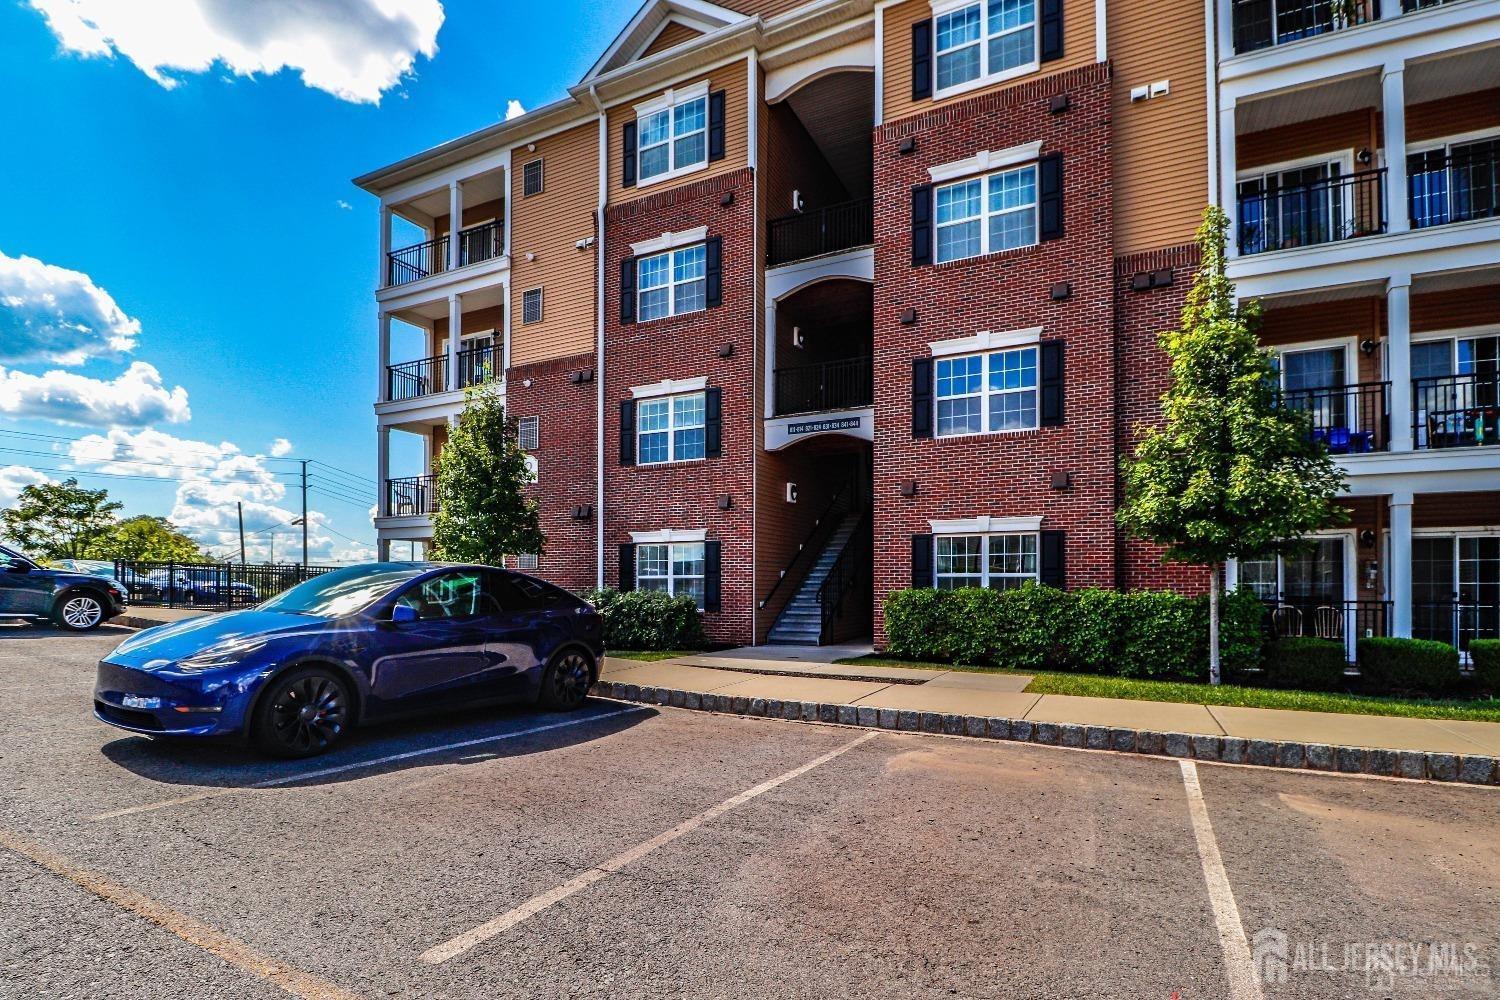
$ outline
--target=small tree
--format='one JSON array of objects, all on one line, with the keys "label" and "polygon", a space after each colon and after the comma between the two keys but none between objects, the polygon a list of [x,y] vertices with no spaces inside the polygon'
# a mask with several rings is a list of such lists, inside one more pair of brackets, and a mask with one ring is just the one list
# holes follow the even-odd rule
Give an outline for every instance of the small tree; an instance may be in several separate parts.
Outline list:
[{"label": "small tree", "polygon": [[499,564],[504,554],[541,553],[545,538],[539,523],[538,504],[524,497],[523,487],[534,478],[517,441],[514,423],[508,419],[496,393],[481,386],[468,390],[464,408],[436,463],[435,494],[438,506],[434,518],[432,549],[438,559]]},{"label": "small tree", "polygon": [[1210,680],[1220,683],[1219,616],[1220,567],[1229,559],[1264,558],[1305,548],[1307,533],[1346,521],[1347,513],[1334,502],[1344,487],[1342,474],[1324,447],[1313,440],[1308,415],[1280,403],[1272,357],[1258,346],[1254,330],[1256,309],[1237,307],[1225,267],[1226,216],[1216,208],[1207,209],[1197,235],[1202,263],[1183,310],[1180,329],[1161,333],[1158,340],[1171,361],[1171,386],[1162,398],[1164,425],[1146,430],[1133,458],[1124,462],[1125,499],[1118,518],[1129,533],[1165,546],[1167,559],[1208,566],[1210,573]]},{"label": "small tree", "polygon": [[106,489],[90,490],[79,486],[75,477],[59,483],[28,484],[20,491],[15,506],[0,513],[0,535],[10,539],[33,557],[44,560],[68,558],[84,558],[89,547],[113,526],[115,512],[122,508],[122,503],[108,500]]},{"label": "small tree", "polygon": [[165,518],[147,515],[138,515],[120,521],[90,544],[87,557],[99,559],[137,561],[192,562],[203,560],[205,556],[197,542],[180,531]]}]

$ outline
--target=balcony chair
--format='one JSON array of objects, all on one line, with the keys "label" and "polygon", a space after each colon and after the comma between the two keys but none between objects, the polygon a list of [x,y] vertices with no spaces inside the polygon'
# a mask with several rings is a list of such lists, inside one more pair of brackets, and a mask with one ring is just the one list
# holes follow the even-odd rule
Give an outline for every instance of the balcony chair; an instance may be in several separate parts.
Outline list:
[{"label": "balcony chair", "polygon": [[1351,449],[1351,433],[1349,427],[1336,426],[1328,429],[1326,433],[1326,443],[1329,451],[1334,454],[1348,454]]},{"label": "balcony chair", "polygon": [[1273,634],[1278,637],[1293,637],[1302,635],[1301,613],[1298,609],[1284,605],[1279,605],[1271,612],[1271,619]]},{"label": "balcony chair", "polygon": [[1343,612],[1341,608],[1323,604],[1314,610],[1314,626],[1315,634],[1320,638],[1332,640],[1343,640],[1344,636]]}]

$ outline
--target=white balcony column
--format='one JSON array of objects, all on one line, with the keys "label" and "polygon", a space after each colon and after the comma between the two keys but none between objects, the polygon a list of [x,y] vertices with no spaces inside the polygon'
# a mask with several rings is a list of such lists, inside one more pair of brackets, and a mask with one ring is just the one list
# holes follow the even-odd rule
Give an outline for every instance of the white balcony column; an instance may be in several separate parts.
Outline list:
[{"label": "white balcony column", "polygon": [[377,494],[377,517],[389,516],[389,485],[390,429],[381,425],[377,430],[377,480],[379,484]]},{"label": "white balcony column", "polygon": [[384,287],[390,283],[389,264],[389,256],[391,249],[392,212],[389,207],[382,203],[379,212],[379,249],[377,287]]},{"label": "white balcony column", "polygon": [[454,294],[448,297],[449,312],[446,371],[447,375],[446,389],[451,392],[459,387],[459,352],[462,336],[462,295]]},{"label": "white balcony column", "polygon": [[1398,18],[1404,14],[1402,0],[1373,0],[1375,7],[1374,13],[1377,18],[1383,20]]},{"label": "white balcony column", "polygon": [[1239,256],[1237,220],[1238,211],[1237,198],[1237,150],[1236,119],[1234,98],[1228,96],[1219,110],[1218,143],[1220,190],[1219,206],[1228,218],[1227,253],[1229,257]]},{"label": "white balcony column", "polygon": [[1386,197],[1387,231],[1394,234],[1409,231],[1405,110],[1404,63],[1386,63],[1382,77],[1383,140],[1386,165]]},{"label": "white balcony column", "polygon": [[501,189],[505,192],[503,196],[502,227],[502,255],[509,257],[511,253],[511,211],[512,203],[510,170],[507,166],[503,171],[504,181]]},{"label": "white balcony column", "polygon": [[1411,276],[1406,274],[1394,274],[1387,281],[1387,309],[1386,374],[1390,384],[1389,407],[1389,449],[1394,452],[1408,452],[1413,450],[1413,399],[1410,369],[1411,352],[1410,297]]},{"label": "white balcony column", "polygon": [[448,241],[448,270],[457,269],[460,265],[460,255],[458,234],[462,226],[463,198],[461,182],[453,180],[450,184],[450,211]]},{"label": "white balcony column", "polygon": [[1412,517],[1413,495],[1410,491],[1390,495],[1390,565],[1388,575],[1390,590],[1388,598],[1392,603],[1391,635],[1401,638],[1411,638],[1413,611],[1412,602]]},{"label": "white balcony column", "polygon": [[775,370],[777,361],[776,352],[777,328],[777,304],[775,300],[768,300],[765,309],[764,416],[770,417],[775,415]]},{"label": "white balcony column", "polygon": [[389,401],[389,379],[391,320],[390,312],[381,309],[378,313],[378,339],[377,402]]}]

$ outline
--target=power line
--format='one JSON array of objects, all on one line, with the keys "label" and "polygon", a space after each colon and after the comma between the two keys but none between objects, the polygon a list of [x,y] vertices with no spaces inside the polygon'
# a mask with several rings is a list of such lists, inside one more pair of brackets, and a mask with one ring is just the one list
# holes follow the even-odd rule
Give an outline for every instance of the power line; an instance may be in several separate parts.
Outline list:
[{"label": "power line", "polygon": [[316,487],[310,487],[311,491],[326,498],[342,502],[368,512],[370,507],[374,506],[373,502],[369,500],[360,500],[343,496],[325,491]]},{"label": "power line", "polygon": [[[198,466],[139,459],[107,458],[80,458],[69,455],[67,459],[74,462],[87,462],[100,464],[141,466],[151,468],[163,468],[195,470],[201,474],[195,477],[212,481],[248,483],[264,482],[263,480],[214,478],[209,471]],[[64,458],[58,453],[15,448],[0,445],[0,452],[52,458]],[[275,476],[287,476],[296,474],[269,470],[264,470],[265,474]],[[247,471],[244,475],[252,475]]]},{"label": "power line", "polygon": [[369,498],[373,501],[376,492],[366,487],[358,487],[347,484],[342,481],[315,476],[309,476],[309,482],[326,484],[324,488],[333,489],[355,496],[363,496]]}]

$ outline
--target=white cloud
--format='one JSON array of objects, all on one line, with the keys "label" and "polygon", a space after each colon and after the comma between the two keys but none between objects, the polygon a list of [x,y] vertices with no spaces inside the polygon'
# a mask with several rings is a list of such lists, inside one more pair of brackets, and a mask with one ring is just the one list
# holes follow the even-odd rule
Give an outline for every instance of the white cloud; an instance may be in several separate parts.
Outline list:
[{"label": "white cloud", "polygon": [[525,109],[519,100],[514,99],[510,99],[507,104],[504,116],[504,120],[509,121],[522,116],[526,113]]},{"label": "white cloud", "polygon": [[0,368],[0,413],[13,418],[33,418],[90,426],[121,425],[138,427],[158,422],[180,423],[191,418],[187,390],[180,386],[167,389],[157,369],[149,363],[136,361],[113,380],[101,380],[55,369],[38,375]]},{"label": "white cloud", "polygon": [[124,313],[110,295],[83,273],[52,265],[24,255],[13,259],[0,251],[0,364],[42,361],[72,366],[81,364],[92,357],[117,355],[135,348],[140,331],[140,322]]},{"label": "white cloud", "polygon": [[273,442],[269,453],[274,457],[283,457],[291,453],[293,449],[292,443],[287,438],[276,438]]},{"label": "white cloud", "polygon": [[284,69],[299,71],[304,84],[352,102],[374,103],[412,71],[417,56],[433,57],[445,12],[439,0],[105,0],[30,0],[31,6],[42,13],[64,49],[85,56],[123,55],[154,81],[169,89],[181,82],[173,73],[209,71],[216,63],[237,75],[273,74]]},{"label": "white cloud", "polygon": [[350,203],[342,199],[337,199],[335,205],[340,209],[346,211],[352,211],[353,207]]},{"label": "white cloud", "polygon": [[0,508],[9,507],[15,502],[22,488],[28,485],[54,482],[49,476],[26,466],[18,465],[0,466]]}]

